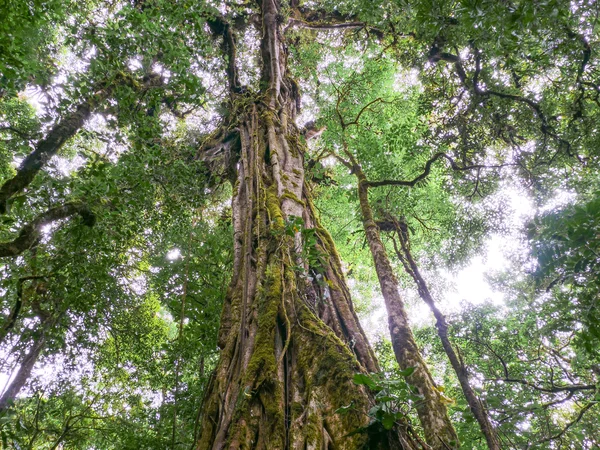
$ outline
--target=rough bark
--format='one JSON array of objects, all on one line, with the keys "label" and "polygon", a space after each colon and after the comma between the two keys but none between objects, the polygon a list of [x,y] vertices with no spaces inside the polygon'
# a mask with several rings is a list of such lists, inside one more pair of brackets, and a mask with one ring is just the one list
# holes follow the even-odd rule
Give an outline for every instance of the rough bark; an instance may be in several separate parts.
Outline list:
[{"label": "rough bark", "polygon": [[456,374],[468,404],[480,427],[488,446],[492,450],[500,450],[500,443],[495,429],[490,421],[487,413],[483,405],[473,390],[469,382],[469,376],[466,368],[456,353],[448,335],[448,324],[444,315],[438,308],[425,281],[420,272],[410,250],[408,231],[406,225],[390,217],[400,242],[400,248],[394,243],[396,252],[406,271],[415,281],[420,297],[428,306],[434,315],[438,335],[449,360]]},{"label": "rough bark", "polygon": [[368,182],[360,166],[353,160],[353,171],[358,179],[358,190],[361,213],[367,240],[372,256],[387,310],[390,335],[396,359],[401,369],[414,368],[413,374],[407,377],[408,381],[418,389],[424,400],[416,405],[418,416],[424,431],[426,441],[433,449],[442,450],[458,447],[458,437],[448,416],[447,408],[421,355],[411,330],[404,304],[399,292],[399,285],[380,235],[380,231],[374,219],[368,197]]},{"label": "rough bark", "polygon": [[92,102],[88,101],[81,104],[70,114],[52,128],[46,137],[37,144],[35,150],[26,157],[16,175],[4,183],[0,189],[0,213],[6,213],[6,203],[12,196],[21,191],[31,183],[36,175],[52,156],[54,156],[67,140],[73,137],[90,115],[92,108]]},{"label": "rough bark", "polygon": [[[220,333],[221,359],[211,383],[205,405],[199,449],[244,448],[360,448],[367,445],[368,434],[347,435],[370,423],[366,413],[373,404],[368,392],[351,382],[354,373],[378,371],[377,363],[355,314],[331,238],[318,224],[304,180],[302,147],[292,114],[295,103],[291,101],[278,113],[263,105],[251,104],[247,112],[239,115],[240,154],[232,204],[234,232],[234,271],[222,316]],[[294,230],[288,219],[302,217],[305,228],[314,228],[323,262],[322,267],[309,267],[304,256],[300,230]],[[356,410],[343,416],[334,411],[350,403]]]},{"label": "rough bark", "polygon": [[[240,153],[238,161],[233,167],[234,191],[232,206],[234,237],[234,256],[233,275],[223,309],[219,334],[220,360],[209,384],[204,402],[198,449],[248,448],[257,449],[300,449],[419,448],[405,427],[374,437],[367,413],[374,402],[370,393],[352,382],[354,373],[378,371],[378,365],[354,311],[332,239],[319,223],[311,203],[310,190],[304,179],[304,145],[294,121],[297,110],[297,91],[286,73],[286,56],[281,34],[278,6],[271,0],[262,1],[262,34],[261,51],[263,62],[262,84],[266,91],[257,95],[233,94],[230,117],[236,119],[228,126],[240,135],[231,151]],[[305,229],[313,229],[317,248],[307,249],[302,238]],[[309,265],[308,251],[320,252],[322,262]],[[339,407],[351,405],[347,415],[336,412]]]}]

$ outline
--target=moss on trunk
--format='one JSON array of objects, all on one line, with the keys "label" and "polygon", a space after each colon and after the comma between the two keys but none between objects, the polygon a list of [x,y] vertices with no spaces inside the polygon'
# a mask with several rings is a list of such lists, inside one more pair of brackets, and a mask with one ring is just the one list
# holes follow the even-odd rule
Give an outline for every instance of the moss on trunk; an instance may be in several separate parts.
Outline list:
[{"label": "moss on trunk", "polygon": [[[276,119],[270,124],[258,121],[259,111],[253,108],[241,120],[240,126],[249,140],[242,139],[237,189],[232,205],[237,248],[234,274],[224,308],[219,341],[222,348],[221,358],[205,403],[199,449],[236,448],[336,448],[355,449],[368,447],[369,434],[356,431],[369,425],[368,411],[373,404],[371,394],[352,382],[355,373],[377,370],[377,364],[354,312],[333,242],[327,232],[319,226],[304,183],[302,153],[297,157],[281,146],[270,145],[271,161],[255,157],[268,145],[269,127],[275,127],[275,136],[298,132],[294,124],[284,130]],[[289,233],[287,222],[292,217],[304,217],[304,227],[314,227],[322,257],[327,284],[310,278],[311,271],[300,250],[301,232]],[[278,190],[275,172],[277,165],[295,169],[294,177],[278,177],[284,188]],[[339,407],[352,405],[353,411],[343,415],[336,412]],[[246,175],[252,166],[253,177]],[[302,184],[299,190],[292,182]]]},{"label": "moss on trunk", "polygon": [[435,450],[445,450],[459,447],[458,437],[449,417],[447,409],[440,392],[438,390],[426,364],[421,355],[411,330],[404,304],[399,292],[399,285],[388,256],[380,236],[380,232],[374,220],[368,196],[368,186],[366,177],[357,161],[352,158],[353,170],[358,180],[358,193],[363,224],[386,307],[391,340],[396,359],[401,369],[414,368],[414,372],[406,379],[417,388],[423,400],[417,403],[416,408],[424,433],[427,443]]}]

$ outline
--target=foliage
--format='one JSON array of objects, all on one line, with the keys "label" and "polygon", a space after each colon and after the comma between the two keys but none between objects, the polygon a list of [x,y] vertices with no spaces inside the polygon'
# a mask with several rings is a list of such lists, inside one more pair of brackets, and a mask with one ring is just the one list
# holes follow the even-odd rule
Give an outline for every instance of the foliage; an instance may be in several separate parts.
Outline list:
[{"label": "foliage", "polygon": [[[587,201],[541,215],[530,225],[530,234],[532,241],[532,254],[537,259],[538,267],[535,274],[541,286],[552,292],[552,301],[547,304],[548,310],[560,315],[563,328],[575,330],[575,343],[583,347],[590,353],[600,357],[598,350],[600,342],[600,324],[598,320],[598,299],[600,270],[598,253],[600,249],[600,198],[595,191]],[[584,326],[584,330],[578,330],[580,323]]]},{"label": "foliage", "polygon": [[[405,419],[411,407],[410,402],[420,401],[421,399],[414,389],[403,379],[388,379],[377,374],[356,374],[353,379],[354,383],[365,386],[375,393],[375,406],[368,412],[373,421],[380,422],[385,429],[389,430],[393,428],[398,420]],[[403,371],[399,371],[398,375],[405,377],[409,376],[414,372],[414,368],[410,368]]]},{"label": "foliage", "polygon": [[[43,347],[19,396],[0,416],[2,448],[190,448],[196,440],[203,393],[219,354],[217,338],[222,303],[232,271],[231,187],[225,184],[228,174],[201,160],[197,149],[215,137],[216,123],[234,113],[228,102],[227,73],[230,57],[219,20],[227,21],[237,37],[239,72],[250,102],[262,100],[252,93],[261,86],[260,50],[254,25],[258,11],[252,2],[202,2],[190,0],[74,1],[6,0],[0,6],[0,183],[15,177],[24,159],[83,104],[92,107],[89,116],[25,188],[11,198],[0,220],[0,244],[9,243],[48,209],[70,202],[85,205],[94,217],[92,228],[76,215],[45,224],[35,245],[20,254],[0,260],[0,372],[15,373],[38,343]],[[509,256],[513,264],[490,281],[506,295],[504,306],[466,306],[451,318],[451,337],[507,448],[592,448],[597,442],[600,323],[598,319],[600,212],[597,171],[600,132],[597,2],[554,0],[535,1],[322,0],[313,2],[286,2],[281,21],[297,19],[285,29],[289,71],[301,92],[302,110],[298,126],[326,127],[318,139],[306,141],[305,167],[319,215],[338,247],[359,315],[368,315],[379,294],[358,211],[355,175],[339,159],[356,158],[370,181],[410,181],[420,176],[436,153],[444,153],[419,183],[370,188],[370,199],[379,224],[393,216],[405,220],[414,253],[433,279],[438,271],[458,269],[479,254],[491,234],[522,233],[525,227],[511,220],[502,193],[514,185],[531,197],[535,209],[519,254]],[[388,345],[377,345],[383,374],[356,374],[355,382],[373,391],[376,403],[370,418],[385,429],[411,422],[411,409],[419,400],[394,363]],[[431,325],[416,331],[439,388],[443,387],[464,448],[484,448],[480,433]],[[298,255],[323,279],[315,231],[298,218],[288,220],[280,233],[303,240]],[[562,193],[570,196],[566,206],[548,207]],[[394,243],[384,235],[391,256]],[[396,261],[399,276],[409,279]],[[147,85],[153,75],[161,82]],[[350,413],[352,404],[337,411]]]}]

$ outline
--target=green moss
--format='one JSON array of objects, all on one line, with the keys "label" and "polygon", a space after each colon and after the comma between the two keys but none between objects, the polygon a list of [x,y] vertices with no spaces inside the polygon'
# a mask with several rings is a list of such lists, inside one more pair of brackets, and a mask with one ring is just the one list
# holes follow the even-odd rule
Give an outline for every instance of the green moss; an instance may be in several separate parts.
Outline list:
[{"label": "green moss", "polygon": [[282,197],[283,198],[288,198],[303,206],[305,206],[305,202],[297,197],[294,193],[291,192],[286,190],[283,194]]},{"label": "green moss", "polygon": [[[260,161],[265,161],[265,159],[267,152],[267,145],[261,140],[259,143],[258,148],[258,152],[257,156]],[[259,139],[258,135],[258,131],[254,131],[256,135],[253,137],[257,140]]]},{"label": "green moss", "polygon": [[270,219],[271,223],[271,228],[276,231],[283,231],[285,227],[284,220],[279,199],[276,192],[276,186],[272,185],[267,189],[266,194],[266,204]]},{"label": "green moss", "polygon": [[307,205],[310,210],[315,222],[315,227],[316,233],[319,238],[323,244],[328,255],[333,256],[336,261],[341,261],[334,242],[331,236],[327,230],[323,228],[317,215],[316,210],[310,198],[307,198]]},{"label": "green moss", "polygon": [[292,416],[299,416],[303,413],[305,409],[305,405],[299,402],[292,402],[290,409]]},{"label": "green moss", "polygon": [[[304,334],[301,339],[298,358],[299,369],[306,374],[306,389],[322,391],[332,408],[323,412],[326,416],[336,415],[330,419],[339,422],[343,429],[354,431],[366,425],[362,412],[368,410],[370,406],[368,398],[363,389],[352,382],[354,374],[358,372],[360,366],[354,355],[345,343],[330,329],[314,315],[306,305],[302,304],[297,306],[298,317],[303,329],[310,332],[312,336]],[[366,436],[358,433],[345,441],[346,448],[360,448],[366,440]],[[320,419],[309,417],[306,426],[307,435],[317,439],[320,424],[313,421]],[[335,412],[336,409],[351,404],[355,407],[357,413],[351,412],[343,415]],[[314,351],[315,347],[321,348],[317,355]]]},{"label": "green moss", "polygon": [[271,126],[273,126],[274,122],[275,114],[274,112],[268,109],[264,109],[262,112],[261,117],[263,121],[267,126],[267,128]]},{"label": "green moss", "polygon": [[247,403],[258,400],[264,409],[268,421],[273,431],[270,435],[274,440],[270,443],[276,448],[283,448],[283,442],[278,441],[285,435],[284,428],[284,414],[280,401],[283,396],[283,389],[278,378],[275,351],[275,332],[282,293],[281,269],[276,261],[270,263],[266,270],[264,287],[258,294],[258,327],[254,349],[247,368],[239,395],[240,401],[236,408],[239,416],[246,416],[251,410]]},{"label": "green moss", "polygon": [[275,329],[280,301],[282,294],[281,271],[277,264],[271,263],[266,272],[266,279],[265,294],[260,296],[258,300],[258,327],[255,348],[249,363],[246,373],[247,382],[252,383],[255,376],[260,380],[277,379],[276,367],[276,363],[274,351]]},{"label": "green moss", "polygon": [[[307,203],[315,222],[315,228],[316,234],[320,241],[326,254],[330,256],[329,265],[339,280],[344,280],[344,276],[341,270],[341,259],[337,251],[334,241],[329,233],[321,224],[316,213],[316,210],[310,198],[307,198]],[[327,280],[329,285],[333,289],[337,290],[342,289],[332,280]]]},{"label": "green moss", "polygon": [[297,158],[299,153],[298,152],[298,146],[299,144],[298,139],[296,135],[286,135],[285,137],[289,147],[291,153],[294,158]]},{"label": "green moss", "polygon": [[306,438],[306,442],[315,446],[322,441],[323,437],[321,431],[321,423],[318,422],[319,417],[314,414],[309,414],[308,419],[303,431],[305,432]]}]

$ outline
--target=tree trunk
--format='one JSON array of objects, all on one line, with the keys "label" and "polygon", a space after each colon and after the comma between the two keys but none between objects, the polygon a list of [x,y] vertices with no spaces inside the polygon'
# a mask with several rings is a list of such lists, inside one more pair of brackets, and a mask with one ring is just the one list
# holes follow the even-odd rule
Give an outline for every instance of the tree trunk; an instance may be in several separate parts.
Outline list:
[{"label": "tree trunk", "polygon": [[34,339],[31,347],[20,364],[19,370],[14,378],[0,398],[0,412],[6,410],[14,401],[16,397],[29,379],[32,370],[45,346],[48,330],[53,327],[56,322],[56,317],[52,316],[45,316],[39,326],[39,335]]},{"label": "tree trunk", "polygon": [[[286,54],[281,39],[278,6],[271,0],[264,0],[262,6],[262,35],[261,50],[263,62],[262,84],[267,91],[256,97],[243,94],[232,95],[230,130],[235,129],[239,137],[231,149],[240,155],[235,170],[232,210],[234,234],[234,256],[233,275],[223,309],[219,334],[220,360],[208,386],[203,408],[202,426],[198,449],[248,448],[257,449],[299,449],[418,448],[404,428],[378,437],[382,442],[376,444],[370,439],[368,410],[374,405],[371,394],[351,381],[355,373],[378,371],[378,364],[355,314],[332,239],[319,224],[310,200],[310,188],[304,180],[304,145],[295,123],[298,94],[295,83],[286,76]],[[347,414],[336,413],[339,407],[351,407]]]},{"label": "tree trunk", "polygon": [[407,229],[395,219],[391,218],[400,242],[400,248],[394,243],[395,250],[406,271],[415,281],[420,297],[428,306],[433,313],[436,320],[436,326],[439,338],[450,362],[456,374],[468,404],[480,427],[490,450],[500,450],[500,443],[495,429],[492,424],[484,407],[470,385],[468,373],[464,365],[456,353],[448,336],[448,325],[445,317],[442,312],[438,309],[426,283],[421,275],[417,265],[412,256]]},{"label": "tree trunk", "polygon": [[361,212],[367,240],[372,256],[387,310],[389,327],[392,344],[397,361],[401,369],[414,368],[414,372],[406,379],[418,389],[424,399],[416,405],[417,412],[424,431],[426,441],[434,450],[442,450],[458,447],[458,437],[448,416],[447,408],[423,359],[413,336],[403,302],[399,292],[399,285],[380,236],[380,232],[374,220],[368,197],[368,188],[367,179],[356,161],[352,161],[353,165],[353,170],[358,179],[358,190]]}]

